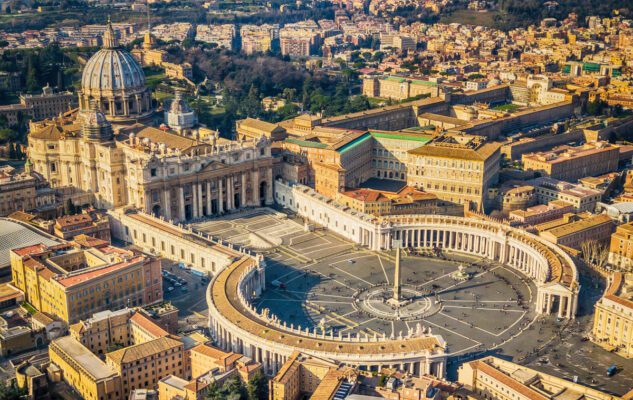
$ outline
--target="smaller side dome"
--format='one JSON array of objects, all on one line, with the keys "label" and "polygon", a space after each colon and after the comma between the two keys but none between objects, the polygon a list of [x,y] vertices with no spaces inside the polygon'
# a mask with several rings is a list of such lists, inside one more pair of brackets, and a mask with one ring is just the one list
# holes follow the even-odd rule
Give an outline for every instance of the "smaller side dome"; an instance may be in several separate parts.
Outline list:
[{"label": "smaller side dome", "polygon": [[81,127],[82,137],[87,140],[93,141],[106,142],[113,139],[113,132],[111,124],[100,110],[96,101],[94,99],[90,101],[89,110],[81,112]]}]

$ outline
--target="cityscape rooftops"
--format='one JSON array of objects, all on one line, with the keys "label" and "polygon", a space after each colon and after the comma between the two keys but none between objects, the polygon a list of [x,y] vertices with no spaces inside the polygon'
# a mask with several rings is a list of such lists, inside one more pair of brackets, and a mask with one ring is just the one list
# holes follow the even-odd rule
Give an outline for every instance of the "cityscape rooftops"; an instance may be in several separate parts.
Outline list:
[{"label": "cityscape rooftops", "polygon": [[157,338],[157,339],[120,349],[113,352],[107,353],[106,358],[115,364],[119,365],[128,363],[166,351],[183,346],[183,342],[168,336]]},{"label": "cityscape rooftops", "polygon": [[117,372],[111,367],[101,360],[77,340],[71,336],[64,336],[54,340],[53,344],[60,349],[83,368],[88,373],[96,380],[106,379],[116,376]]},{"label": "cityscape rooftops", "polygon": [[411,155],[420,155],[433,157],[450,158],[477,161],[485,161],[501,148],[502,144],[498,142],[486,141],[484,137],[469,135],[459,135],[447,134],[436,138],[425,145],[408,151]]}]

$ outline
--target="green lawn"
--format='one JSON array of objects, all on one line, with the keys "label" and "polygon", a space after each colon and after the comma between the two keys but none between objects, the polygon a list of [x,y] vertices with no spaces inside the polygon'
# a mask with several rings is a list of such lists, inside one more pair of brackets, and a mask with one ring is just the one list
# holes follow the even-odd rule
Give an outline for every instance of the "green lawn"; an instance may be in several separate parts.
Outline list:
[{"label": "green lawn", "polygon": [[168,99],[170,99],[174,97],[174,94],[170,93],[163,92],[159,91],[154,91],[153,94],[154,99],[155,99],[161,103],[165,100]]},{"label": "green lawn", "polygon": [[37,313],[37,310],[29,303],[25,301],[21,303],[21,306],[31,315]]},{"label": "green lawn", "polygon": [[162,82],[165,78],[165,74],[164,70],[155,67],[147,68],[147,67],[143,69],[145,74],[146,84],[150,87],[155,87]]},{"label": "green lawn", "polygon": [[450,24],[451,23],[456,23],[472,25],[478,25],[492,27],[494,26],[494,16],[498,14],[498,11],[478,12],[479,11],[464,9],[456,11],[449,15],[443,15],[440,20],[440,23]]},{"label": "green lawn", "polygon": [[375,108],[380,106],[382,103],[386,103],[386,100],[381,98],[368,98],[368,102],[369,102],[371,108]]},{"label": "green lawn", "polygon": [[497,106],[492,109],[500,111],[506,111],[511,112],[515,111],[520,108],[520,106],[515,104],[509,103],[508,104],[504,104]]},{"label": "green lawn", "polygon": [[224,113],[225,111],[224,107],[220,106],[216,106],[216,107],[211,108],[210,113],[213,115],[219,115]]}]

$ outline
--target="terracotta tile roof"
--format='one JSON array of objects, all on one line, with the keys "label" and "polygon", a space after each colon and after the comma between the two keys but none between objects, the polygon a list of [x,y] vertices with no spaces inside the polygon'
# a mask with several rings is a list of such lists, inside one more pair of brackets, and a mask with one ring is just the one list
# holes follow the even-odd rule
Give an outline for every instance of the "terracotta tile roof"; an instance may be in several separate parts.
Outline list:
[{"label": "terracotta tile roof", "polygon": [[202,380],[194,379],[188,383],[184,386],[184,389],[189,390],[195,393],[197,393],[203,390],[208,387],[211,383]]},{"label": "terracotta tile roof", "polygon": [[36,254],[44,252],[44,251],[49,247],[43,244],[36,244],[34,245],[28,246],[21,248],[11,250],[16,254],[23,257],[24,256],[32,254]]},{"label": "terracotta tile roof", "polygon": [[4,302],[13,298],[17,298],[22,296],[22,294],[19,290],[7,283],[0,285],[0,302]]},{"label": "terracotta tile roof", "polygon": [[191,352],[199,353],[207,357],[212,358],[216,360],[221,360],[225,358],[234,353],[226,352],[218,348],[204,344],[201,344],[191,349]]},{"label": "terracotta tile roof", "polygon": [[29,138],[49,140],[58,140],[64,137],[73,136],[77,136],[80,131],[80,126],[78,123],[66,124],[60,124],[56,122],[50,122],[44,126],[40,129],[35,129],[29,133]]},{"label": "terracotta tile roof", "polygon": [[475,149],[459,147],[447,147],[431,142],[425,145],[408,151],[408,153],[413,155],[434,157],[462,159],[463,160],[482,161],[486,160],[499,150],[502,144],[498,142],[486,142]]},{"label": "terracotta tile roof", "polygon": [[118,365],[126,364],[141,359],[169,350],[178,348],[183,346],[182,342],[171,337],[166,336],[151,341],[128,347],[112,352],[106,354],[106,358]]},{"label": "terracotta tile roof", "polygon": [[150,319],[141,313],[137,312],[130,318],[130,323],[137,325],[156,339],[157,338],[167,336],[169,335],[169,333]]},{"label": "terracotta tile roof", "polygon": [[271,133],[281,131],[284,129],[276,124],[271,123],[257,119],[251,118],[247,118],[242,120],[238,121],[239,127],[242,128],[248,128],[262,131]]},{"label": "terracotta tile roof", "polygon": [[345,376],[342,371],[334,370],[330,370],[323,378],[315,390],[310,398],[312,400],[328,400],[332,399],[334,395],[340,387],[343,380]]},{"label": "terracotta tile roof", "polygon": [[77,214],[75,215],[69,215],[61,217],[56,219],[56,224],[62,227],[66,227],[74,225],[81,224],[89,222],[93,222],[91,216],[87,214]]},{"label": "terracotta tile roof", "polygon": [[155,143],[165,143],[168,148],[174,148],[184,150],[200,145],[206,145],[193,139],[161,130],[153,127],[141,124],[135,124],[128,127],[121,129],[120,133],[126,135],[133,133],[141,140],[146,138]]},{"label": "terracotta tile roof", "polygon": [[540,394],[539,392],[520,383],[487,363],[483,361],[477,361],[475,366],[472,367],[482,372],[525,397],[532,400],[549,400],[549,398]]},{"label": "terracotta tile roof", "polygon": [[300,354],[298,351],[294,351],[274,377],[273,376],[272,381],[281,383],[285,383],[291,378],[292,374],[299,368],[300,368],[300,364],[297,360]]},{"label": "terracotta tile roof", "polygon": [[69,276],[64,278],[58,279],[58,282],[65,287],[70,287],[81,284],[94,278],[114,272],[128,267],[136,263],[144,261],[146,257],[138,256],[126,261],[120,262],[103,268],[95,269]]},{"label": "terracotta tile roof", "polygon": [[73,242],[79,245],[83,248],[98,248],[107,246],[111,245],[107,241],[90,236],[84,234],[80,234],[73,238]]},{"label": "terracotta tile roof", "polygon": [[629,299],[620,296],[619,293],[624,283],[625,278],[623,272],[615,272],[612,276],[610,284],[606,291],[604,298],[605,298],[623,306],[628,308],[633,309],[633,301]]}]

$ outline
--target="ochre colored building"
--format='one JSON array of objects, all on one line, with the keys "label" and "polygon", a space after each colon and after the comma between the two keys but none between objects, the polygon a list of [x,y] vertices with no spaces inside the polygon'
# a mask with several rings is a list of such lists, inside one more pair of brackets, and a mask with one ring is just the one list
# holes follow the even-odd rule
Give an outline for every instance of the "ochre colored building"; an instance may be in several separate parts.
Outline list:
[{"label": "ochre colored building", "polygon": [[131,306],[140,306],[162,301],[162,284],[160,260],[127,250],[123,250],[109,245],[102,241],[94,240],[90,242],[94,247],[85,248],[75,243],[70,243],[51,246],[35,245],[13,249],[10,253],[13,285],[24,293],[25,300],[38,310],[58,317],[69,324],[88,318],[96,312],[107,310],[115,310]]},{"label": "ochre colored building", "polygon": [[618,226],[615,232],[611,236],[609,251],[609,263],[619,269],[626,271],[631,271],[633,268],[633,222]]},{"label": "ochre colored building", "polygon": [[627,358],[633,358],[633,274],[628,273],[616,272],[609,279],[609,284],[603,297],[596,303],[592,336],[593,341],[606,349],[616,351],[620,355]]}]

